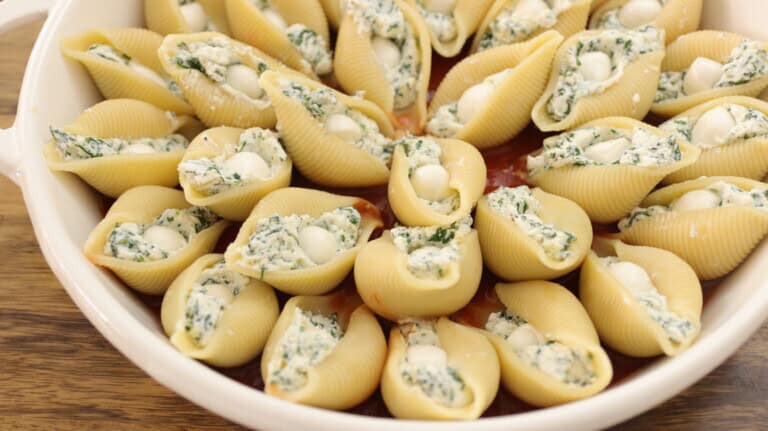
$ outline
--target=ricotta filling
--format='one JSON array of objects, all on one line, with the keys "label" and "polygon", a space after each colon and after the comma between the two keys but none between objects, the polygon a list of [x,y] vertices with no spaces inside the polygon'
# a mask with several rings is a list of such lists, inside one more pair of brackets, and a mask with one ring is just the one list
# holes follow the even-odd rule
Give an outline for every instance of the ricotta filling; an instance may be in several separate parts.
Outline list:
[{"label": "ricotta filling", "polygon": [[112,62],[120,64],[128,67],[138,74],[169,90],[175,95],[183,99],[184,96],[175,80],[161,76],[160,74],[136,61],[126,54],[107,44],[93,44],[85,51],[90,54]]},{"label": "ricotta filling", "polygon": [[505,340],[512,348],[517,356],[525,363],[563,383],[583,387],[591,384],[597,379],[593,364],[593,358],[590,352],[568,346],[558,341],[549,339],[523,318],[510,310],[490,313],[485,325],[485,329]]},{"label": "ricotta filling", "polygon": [[459,408],[467,405],[472,402],[473,396],[471,389],[467,386],[458,370],[448,364],[447,353],[441,346],[434,321],[420,320],[414,320],[400,325],[400,331],[407,345],[406,351],[400,363],[400,373],[403,380],[406,384],[418,388],[428,397],[435,402],[446,407]]},{"label": "ricotta filling", "polygon": [[626,3],[603,14],[595,28],[602,29],[631,29],[648,24],[655,20],[658,15],[666,4],[668,0],[631,0]]},{"label": "ricotta filling", "polygon": [[662,50],[664,46],[664,32],[652,26],[646,26],[635,30],[603,30],[597,34],[583,37],[565,53],[555,87],[547,102],[547,112],[553,119],[560,121],[570,115],[578,101],[585,97],[600,93],[622,80],[625,69],[641,55]]},{"label": "ricotta filling", "polygon": [[564,261],[572,256],[572,246],[578,240],[572,233],[558,229],[555,225],[544,223],[540,217],[541,211],[541,204],[533,195],[529,187],[525,186],[520,186],[515,188],[501,187],[487,196],[488,204],[491,209],[503,218],[510,220],[528,236],[538,243],[548,257],[557,261]]},{"label": "ricotta filling", "polygon": [[176,134],[155,138],[140,138],[132,139],[110,138],[102,138],[80,135],[66,132],[62,129],[51,127],[50,131],[58,153],[64,160],[83,160],[108,156],[125,155],[141,155],[162,153],[181,152],[187,148],[189,142],[184,136]]},{"label": "ricotta filling", "polygon": [[460,197],[458,191],[450,187],[450,174],[442,163],[442,147],[433,140],[427,137],[407,137],[399,140],[395,143],[403,147],[408,163],[408,176],[416,194],[421,201],[428,205],[430,209],[440,214],[449,214],[457,210],[460,205]]},{"label": "ricotta filling", "polygon": [[423,0],[417,0],[417,4],[419,11],[431,33],[441,42],[447,43],[456,39],[457,35],[457,26],[453,11],[448,12],[441,10],[431,10],[427,1]]},{"label": "ricotta filling", "polygon": [[557,23],[558,16],[572,7],[572,0],[515,0],[507,2],[506,6],[496,16],[483,34],[478,47],[478,51],[525,41],[537,32],[551,28]]},{"label": "ricotta filling", "polygon": [[105,255],[124,260],[139,262],[156,261],[166,259],[176,254],[189,244],[196,235],[219,221],[219,217],[206,207],[193,207],[185,209],[167,209],[149,224],[126,222],[117,223],[108,236],[103,249]]},{"label": "ricotta filling", "polygon": [[207,31],[215,32],[219,30],[202,6],[197,0],[178,0],[178,4],[182,15],[191,33]]},{"label": "ricotta filling", "polygon": [[211,196],[226,190],[241,187],[256,181],[263,181],[271,179],[281,171],[289,158],[283,148],[278,134],[270,130],[258,128],[252,128],[244,131],[240,136],[237,144],[224,146],[222,154],[211,158],[207,157],[187,160],[179,164],[178,169],[180,176],[197,191],[205,195]]},{"label": "ricotta filling", "polygon": [[267,366],[267,385],[277,385],[283,393],[297,390],[307,385],[308,373],[311,368],[321,363],[335,348],[343,337],[344,333],[338,320],[336,312],[328,316],[307,310],[296,308],[290,325],[283,334]]},{"label": "ricotta filling", "polygon": [[415,277],[423,279],[441,279],[449,275],[452,263],[460,260],[462,256],[461,246],[465,236],[471,232],[472,218],[468,215],[466,218],[446,227],[397,227],[390,230],[394,245],[401,251],[407,254],[407,268]]},{"label": "ricotta filling", "polygon": [[758,110],[735,104],[724,104],[707,111],[697,118],[687,117],[682,117],[670,120],[659,126],[664,131],[676,133],[694,145],[704,149],[710,149],[743,141],[759,137],[764,138],[768,137],[768,116]]}]

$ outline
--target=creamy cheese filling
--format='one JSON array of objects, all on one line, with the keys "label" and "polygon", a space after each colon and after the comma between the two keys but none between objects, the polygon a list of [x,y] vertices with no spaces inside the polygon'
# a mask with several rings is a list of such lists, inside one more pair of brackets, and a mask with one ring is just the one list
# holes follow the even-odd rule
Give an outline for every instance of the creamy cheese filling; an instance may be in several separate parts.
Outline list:
[{"label": "creamy cheese filling", "polygon": [[555,225],[544,223],[540,217],[541,209],[540,203],[533,195],[530,189],[526,186],[520,186],[515,188],[501,187],[487,196],[488,204],[491,209],[501,216],[512,221],[528,236],[538,243],[549,258],[558,261],[567,260],[572,254],[571,248],[577,239],[572,233],[558,229]]},{"label": "creamy cheese filling", "polygon": [[698,57],[686,71],[674,72],[663,72],[656,94],[655,103],[663,102],[694,94],[719,88],[726,88],[746,84],[768,75],[768,52],[760,41],[746,40],[732,50],[724,64],[704,57]]},{"label": "creamy cheese filling", "polygon": [[565,120],[579,100],[587,96],[600,93],[620,81],[626,68],[641,55],[662,50],[664,46],[664,32],[652,26],[648,26],[633,30],[603,30],[597,34],[583,37],[567,51],[562,61],[556,85],[547,102],[547,113],[557,121]]},{"label": "creamy cheese filling", "polygon": [[472,218],[468,215],[466,218],[446,227],[396,227],[390,231],[394,245],[400,250],[408,255],[408,269],[416,278],[433,279],[440,279],[446,277],[449,273],[451,264],[462,258],[461,247],[464,237],[471,232]]},{"label": "creamy cheese filling", "polygon": [[331,260],[339,254],[354,247],[357,243],[360,232],[361,217],[358,211],[351,207],[342,207],[325,213],[316,218],[306,215],[275,215],[258,220],[247,244],[241,247],[243,263],[261,271],[261,275],[268,271],[302,269],[324,264]]},{"label": "creamy cheese filling", "polygon": [[416,195],[434,211],[443,214],[450,214],[460,207],[460,197],[458,191],[450,186],[450,174],[442,163],[442,147],[429,137],[407,137],[399,140],[395,143],[402,146],[408,161],[409,170],[408,175]]},{"label": "creamy cheese filling", "polygon": [[206,31],[219,31],[219,30],[212,20],[207,14],[202,5],[196,0],[178,0],[180,11],[191,33],[194,33]]},{"label": "creamy cheese filling", "polygon": [[358,27],[358,33],[370,37],[374,53],[379,61],[386,71],[388,81],[394,92],[394,110],[403,110],[411,106],[416,100],[418,92],[417,86],[422,66],[420,59],[421,49],[417,36],[411,24],[407,22],[402,11],[393,0],[346,0],[346,7],[347,13],[351,14]]},{"label": "creamy cheese filling", "polygon": [[472,402],[473,396],[471,389],[467,386],[457,369],[449,365],[446,351],[441,346],[434,321],[420,320],[414,320],[400,324],[400,331],[407,345],[406,351],[400,363],[400,371],[402,379],[406,384],[417,387],[433,401],[446,407],[457,408],[465,406]]},{"label": "creamy cheese filling", "polygon": [[650,23],[656,19],[666,4],[668,0],[630,0],[622,5],[604,13],[595,28],[604,29],[633,29]]},{"label": "creamy cheese filling", "polygon": [[735,104],[724,104],[706,111],[697,118],[683,117],[670,120],[661,125],[659,129],[676,133],[694,145],[704,149],[709,149],[759,137],[768,138],[768,116],[758,110]]},{"label": "creamy cheese filling", "polygon": [[195,281],[185,300],[185,308],[184,329],[191,338],[198,346],[203,347],[208,345],[221,317],[225,313],[226,309],[249,284],[248,277],[227,269],[223,259],[210,267],[202,271]]},{"label": "creamy cheese filling", "polygon": [[584,387],[593,383],[597,377],[593,366],[591,353],[581,349],[568,346],[558,341],[549,339],[546,335],[541,333],[532,325],[520,316],[509,310],[490,313],[485,325],[486,330],[504,339],[512,348],[517,356],[525,363],[566,384]]},{"label": "creamy cheese filling", "polygon": [[329,316],[307,310],[296,308],[290,325],[283,334],[267,366],[267,385],[277,385],[281,391],[288,392],[297,390],[306,385],[308,372],[313,367],[321,363],[336,347],[344,334],[335,312]]},{"label": "creamy cheese filling", "polygon": [[109,234],[103,250],[106,255],[125,260],[140,262],[162,260],[171,257],[188,245],[195,235],[210,227],[219,220],[218,216],[205,207],[192,207],[185,209],[167,209],[151,223],[145,224],[126,222],[116,224]]},{"label": "creamy cheese filling", "polygon": [[456,0],[417,0],[417,5],[420,13],[431,32],[440,42],[449,42],[457,38],[457,26],[453,11],[456,5]]},{"label": "creamy cheese filling", "polygon": [[169,90],[177,96],[183,99],[184,97],[176,81],[162,76],[153,70],[136,61],[126,54],[107,44],[93,44],[87,50],[88,53],[106,60],[121,64],[128,67],[138,74]]},{"label": "creamy cheese filling", "polygon": [[100,138],[69,133],[61,129],[51,127],[50,131],[55,143],[56,149],[60,156],[66,160],[82,160],[110,156],[130,154],[134,155],[179,152],[184,151],[188,145],[188,141],[184,136],[176,134],[163,137],[127,139],[115,138]]},{"label": "creamy cheese filling", "polygon": [[624,288],[628,290],[643,307],[650,318],[663,329],[671,342],[680,343],[688,339],[694,328],[692,322],[669,310],[666,297],[657,290],[647,272],[644,268],[632,262],[622,261],[615,257],[604,257],[599,259],[601,264],[605,266],[608,271]]},{"label": "creamy cheese filling", "polygon": [[674,135],[658,136],[638,127],[632,130],[619,129],[607,127],[595,127],[574,130],[545,140],[543,150],[538,156],[528,156],[528,170],[531,175],[546,170],[569,166],[608,165],[630,165],[643,167],[668,165],[682,159],[680,148]]},{"label": "creamy cheese filling", "polygon": [[466,90],[457,101],[440,106],[430,119],[427,125],[427,129],[429,133],[435,136],[443,138],[448,138],[454,136],[462,130],[465,125],[475,117],[494,94],[499,85],[513,72],[513,69],[507,69],[486,77],[482,82],[471,87]]},{"label": "creamy cheese filling", "polygon": [[[631,227],[639,221],[659,215],[673,212],[690,211],[728,207],[738,207],[753,208],[763,211],[768,211],[768,189],[762,188],[754,188],[748,191],[728,182],[718,181],[703,189],[690,191],[679,197],[668,205],[657,205],[644,208],[638,207],[632,210],[629,216],[619,221],[619,229],[623,231]],[[694,235],[695,231],[690,234]]]},{"label": "creamy cheese filling", "polygon": [[559,15],[572,7],[572,0],[515,0],[507,2],[506,6],[502,9],[487,28],[480,41],[478,51],[524,41],[532,36],[536,32],[553,27],[557,22]]},{"label": "creamy cheese filling", "polygon": [[368,153],[382,161],[386,165],[390,164],[395,143],[382,134],[377,123],[361,112],[344,105],[337,97],[333,91],[327,88],[320,88],[313,90],[303,85],[281,79],[280,83],[283,94],[302,103],[307,111],[330,133],[336,135],[344,141]]},{"label": "creamy cheese filling", "polygon": [[243,186],[259,180],[264,181],[272,178],[283,169],[288,157],[281,144],[279,135],[271,130],[256,128],[252,128],[244,131],[240,136],[236,145],[226,145],[222,154],[212,158],[207,157],[187,160],[178,165],[178,169],[180,176],[197,191],[206,195],[214,195],[226,190]]}]

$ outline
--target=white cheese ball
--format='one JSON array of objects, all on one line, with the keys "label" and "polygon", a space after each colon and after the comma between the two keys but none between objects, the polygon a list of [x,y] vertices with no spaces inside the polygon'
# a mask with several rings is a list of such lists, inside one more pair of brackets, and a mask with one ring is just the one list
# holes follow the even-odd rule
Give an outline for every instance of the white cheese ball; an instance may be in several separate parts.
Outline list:
[{"label": "white cheese ball", "polygon": [[468,123],[482,108],[489,98],[494,94],[495,88],[491,83],[481,83],[471,87],[464,92],[457,103],[457,115],[460,122],[464,124]]},{"label": "white cheese ball", "polygon": [[278,12],[271,8],[262,11],[263,16],[272,24],[278,28],[283,32],[285,32],[288,26],[286,22],[282,16]]},{"label": "white cheese ball", "polygon": [[456,0],[424,0],[423,4],[426,10],[438,13],[445,14],[451,14],[455,8],[456,4]]},{"label": "white cheese ball", "polygon": [[206,295],[211,297],[216,298],[225,304],[230,304],[234,299],[231,289],[226,286],[222,284],[215,283],[215,284],[205,284],[206,291]]},{"label": "white cheese ball", "polygon": [[123,153],[130,154],[155,154],[156,150],[151,146],[145,143],[134,143],[125,148]]},{"label": "white cheese ball", "polygon": [[224,172],[231,174],[237,173],[245,182],[256,179],[264,179],[270,177],[270,170],[269,166],[259,154],[245,151],[236,153],[229,157],[223,162],[222,167]]},{"label": "white cheese ball", "polygon": [[674,211],[689,211],[715,208],[720,206],[721,198],[714,192],[707,190],[694,190],[683,195],[672,203],[671,208]]},{"label": "white cheese ball", "polygon": [[425,365],[432,365],[441,368],[447,366],[447,355],[445,351],[439,347],[431,345],[413,345],[408,347],[406,354],[407,361],[412,364]]},{"label": "white cheese ball", "polygon": [[615,277],[623,286],[634,292],[647,292],[654,291],[655,287],[647,271],[642,267],[634,263],[625,261],[622,261],[612,264],[607,267],[609,273]]},{"label": "white cheese ball", "polygon": [[372,48],[377,58],[382,65],[389,69],[393,69],[397,67],[401,59],[401,52],[397,45],[389,39],[376,36],[371,39]]},{"label": "white cheese ball", "polygon": [[599,163],[609,164],[619,160],[627,148],[630,144],[629,140],[625,138],[618,138],[595,144],[585,149],[584,152],[587,157]]},{"label": "white cheese ball", "polygon": [[180,10],[190,32],[194,33],[204,31],[208,22],[208,17],[203,7],[198,2],[194,2],[180,6]]},{"label": "white cheese ball", "polygon": [[661,11],[662,7],[658,0],[631,0],[620,8],[618,16],[620,23],[626,28],[635,28],[649,23],[655,19]]},{"label": "white cheese ball", "polygon": [[313,262],[319,265],[326,263],[333,259],[336,255],[338,246],[335,236],[329,231],[317,226],[308,226],[299,231],[299,245]]},{"label": "white cheese ball", "polygon": [[259,83],[259,76],[257,72],[249,67],[242,64],[236,64],[228,67],[226,71],[226,82],[236,90],[243,93],[253,99],[259,99],[265,94]]},{"label": "white cheese ball", "polygon": [[143,235],[144,239],[164,251],[170,253],[177,251],[187,245],[187,240],[177,231],[168,227],[155,225],[148,228]]},{"label": "white cheese ball", "polygon": [[698,118],[692,132],[692,144],[703,147],[711,147],[724,144],[728,137],[730,130],[737,125],[732,115],[721,105],[706,112]]},{"label": "white cheese ball", "polygon": [[599,51],[584,53],[580,57],[581,64],[578,69],[579,74],[589,81],[602,82],[608,79],[612,73],[612,65],[610,57],[603,52]]},{"label": "white cheese ball", "polygon": [[518,327],[511,333],[509,335],[506,340],[514,349],[521,349],[528,346],[542,344],[547,340],[531,325],[527,323]]},{"label": "white cheese ball", "polygon": [[516,6],[513,14],[516,18],[525,20],[526,19],[532,19],[546,15],[549,12],[550,8],[544,0],[520,0]]},{"label": "white cheese ball", "polygon": [[151,80],[161,86],[166,87],[166,82],[158,73],[153,70],[146,67],[134,61],[129,62],[129,66],[132,70],[146,78]]},{"label": "white cheese ball", "polygon": [[362,138],[362,130],[359,124],[347,115],[341,114],[331,114],[326,120],[325,127],[328,132],[337,136],[344,141],[350,143],[355,143]]},{"label": "white cheese ball", "polygon": [[439,201],[447,198],[450,194],[451,190],[449,186],[450,176],[448,172],[442,165],[432,164],[419,167],[416,169],[411,178],[412,185],[417,195],[423,199],[431,201]]},{"label": "white cheese ball", "polygon": [[711,89],[715,86],[722,76],[724,72],[724,68],[722,64],[716,61],[702,57],[697,57],[689,68],[684,78],[683,85],[683,89],[687,95],[691,95]]}]

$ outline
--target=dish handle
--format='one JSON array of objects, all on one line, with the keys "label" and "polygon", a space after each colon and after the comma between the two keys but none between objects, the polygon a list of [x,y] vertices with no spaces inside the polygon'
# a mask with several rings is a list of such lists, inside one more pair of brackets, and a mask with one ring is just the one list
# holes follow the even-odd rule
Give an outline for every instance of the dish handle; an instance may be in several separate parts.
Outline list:
[{"label": "dish handle", "polygon": [[[0,33],[3,33],[13,28],[24,24],[31,21],[41,15],[47,14],[56,2],[56,0],[5,0],[0,2]],[[18,145],[15,141],[15,125],[7,129],[0,128],[0,174],[9,177],[14,183],[19,184],[18,163],[19,165],[19,149]]]}]

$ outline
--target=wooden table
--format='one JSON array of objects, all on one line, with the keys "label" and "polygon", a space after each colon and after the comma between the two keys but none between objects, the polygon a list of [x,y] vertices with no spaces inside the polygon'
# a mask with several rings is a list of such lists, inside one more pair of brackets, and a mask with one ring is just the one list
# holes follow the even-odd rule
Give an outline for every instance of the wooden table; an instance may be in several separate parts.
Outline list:
[{"label": "wooden table", "polygon": [[[114,430],[149,429],[240,429],[234,425],[188,402],[155,382],[113,348],[90,324],[74,305],[48,267],[40,252],[19,190],[8,179],[0,178],[0,344],[0,429],[55,429],[60,430],[105,429]],[[721,367],[687,391],[652,411],[616,428],[623,430],[657,429],[676,430],[713,429],[768,429],[768,360],[768,325],[765,325],[755,336]],[[41,23],[37,22],[0,36],[0,127],[8,127],[12,123],[25,62]]]}]

